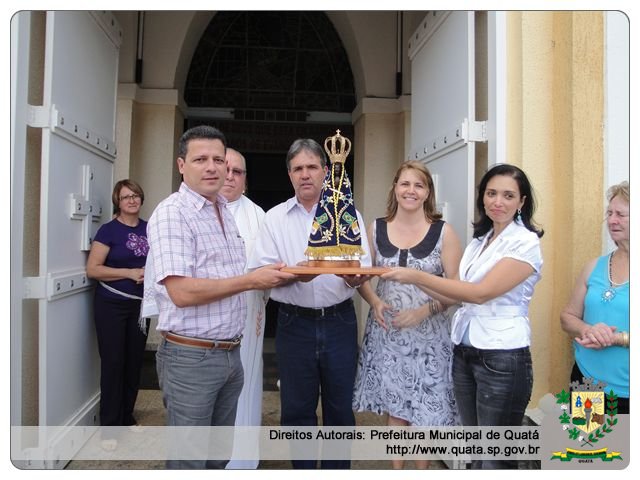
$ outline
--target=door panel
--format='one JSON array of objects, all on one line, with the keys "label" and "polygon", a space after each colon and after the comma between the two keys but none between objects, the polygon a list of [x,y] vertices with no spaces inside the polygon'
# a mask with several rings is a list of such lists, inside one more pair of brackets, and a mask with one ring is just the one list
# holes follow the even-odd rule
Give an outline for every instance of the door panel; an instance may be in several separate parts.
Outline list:
[{"label": "door panel", "polygon": [[410,160],[418,160],[425,163],[434,177],[437,203],[446,221],[452,224],[463,243],[469,242],[472,232],[475,149],[472,140],[475,126],[474,65],[474,12],[429,12],[413,36],[409,48],[409,56],[412,63],[412,123]]},{"label": "door panel", "polygon": [[[434,178],[437,207],[444,219],[452,225],[464,246],[471,240],[474,205],[475,149],[472,139],[477,136],[475,119],[474,50],[474,13],[461,11],[453,12],[438,11],[428,13],[412,37],[409,47],[409,56],[412,63],[412,122],[410,159],[424,162]],[[462,461],[447,461],[451,468],[462,468]]]},{"label": "door panel", "polygon": [[120,30],[114,17],[107,12],[56,12],[47,12],[47,40],[44,94],[44,103],[62,106],[68,114],[76,114],[83,122],[82,126],[99,135],[113,139],[115,116],[114,100],[117,83],[118,55],[120,40]]},{"label": "door panel", "polygon": [[[120,29],[114,17],[109,12],[47,12],[45,54],[44,99],[43,106],[34,108],[35,125],[42,128],[40,241],[40,277],[30,280],[38,286],[32,298],[39,298],[39,426],[55,426],[58,431],[42,442],[41,448],[49,457],[55,451],[79,448],[83,440],[65,434],[69,427],[97,424],[99,399],[99,359],[93,321],[93,286],[86,276],[85,266],[90,243],[100,225],[110,220],[115,150],[115,115]],[[45,466],[62,467],[58,464],[45,461]]]},{"label": "door panel", "polygon": [[[83,275],[89,243],[100,223],[109,220],[110,195],[113,173],[118,45],[108,33],[104,15],[85,12],[48,12],[46,30],[44,102],[43,108],[49,115],[49,128],[43,128],[42,152],[40,278],[44,278],[47,286],[46,297],[40,300],[40,425],[67,425],[99,392],[99,362],[92,322],[90,282]],[[112,152],[103,151],[109,145]]]}]

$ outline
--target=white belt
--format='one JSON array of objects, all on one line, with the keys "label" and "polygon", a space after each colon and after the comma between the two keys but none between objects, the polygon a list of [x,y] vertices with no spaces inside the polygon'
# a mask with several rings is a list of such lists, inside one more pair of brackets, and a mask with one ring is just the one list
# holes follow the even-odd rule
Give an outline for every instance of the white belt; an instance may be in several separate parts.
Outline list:
[{"label": "white belt", "polygon": [[510,316],[528,316],[528,306],[505,305],[487,304],[484,305],[468,304],[463,303],[463,310],[465,315],[488,317],[501,316],[499,317]]},{"label": "white belt", "polygon": [[118,290],[112,287],[101,281],[100,280],[100,285],[112,293],[122,296],[126,298],[138,300],[143,300],[143,298],[135,295],[126,293]]}]

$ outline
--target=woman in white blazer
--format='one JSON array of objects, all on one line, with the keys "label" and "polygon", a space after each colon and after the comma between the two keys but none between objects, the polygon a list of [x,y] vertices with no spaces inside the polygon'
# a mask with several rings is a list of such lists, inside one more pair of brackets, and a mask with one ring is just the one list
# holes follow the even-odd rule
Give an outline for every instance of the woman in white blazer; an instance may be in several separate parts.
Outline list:
[{"label": "woman in white blazer", "polygon": [[[539,238],[545,233],[532,222],[535,204],[531,185],[525,173],[517,167],[507,164],[500,164],[491,168],[483,177],[478,188],[477,206],[479,219],[474,225],[474,238],[465,250],[459,269],[460,280],[443,278],[407,268],[397,268],[381,276],[386,279],[415,284],[436,298],[463,303],[453,317],[452,340],[454,344],[453,377],[456,400],[463,424],[471,426],[521,426],[526,407],[530,399],[533,381],[528,310],[535,286],[541,276],[542,258]],[[471,468],[515,468],[517,462],[483,461],[475,460]]]}]

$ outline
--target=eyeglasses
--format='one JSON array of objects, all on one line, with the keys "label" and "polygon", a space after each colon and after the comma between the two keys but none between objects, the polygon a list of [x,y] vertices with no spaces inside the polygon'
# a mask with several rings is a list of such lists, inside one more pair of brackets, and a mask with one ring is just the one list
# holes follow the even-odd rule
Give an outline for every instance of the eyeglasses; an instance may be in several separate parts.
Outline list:
[{"label": "eyeglasses", "polygon": [[229,172],[233,174],[234,176],[238,176],[238,177],[245,174],[246,172],[246,170],[235,168],[231,168],[233,169],[227,169],[228,174]]},{"label": "eyeglasses", "polygon": [[124,196],[120,196],[120,201],[124,201],[137,200],[141,198],[142,197],[138,194],[131,194]]}]

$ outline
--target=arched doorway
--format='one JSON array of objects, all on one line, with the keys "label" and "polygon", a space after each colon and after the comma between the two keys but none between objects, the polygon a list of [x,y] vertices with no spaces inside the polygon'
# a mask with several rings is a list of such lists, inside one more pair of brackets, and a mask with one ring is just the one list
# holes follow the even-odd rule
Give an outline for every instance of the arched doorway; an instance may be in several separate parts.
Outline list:
[{"label": "arched doorway", "polygon": [[[188,106],[187,127],[205,123],[218,127],[227,137],[229,145],[243,153],[247,161],[248,179],[248,196],[266,210],[294,195],[285,166],[285,155],[291,143],[297,138],[312,138],[321,143],[338,128],[347,136],[353,139],[351,114],[356,104],[353,76],[345,50],[333,25],[324,12],[243,12],[218,12],[206,28],[194,52],[189,69],[184,91],[184,99]],[[277,306],[269,301],[265,329],[265,378],[268,374],[268,345],[275,334]],[[353,161],[347,164],[348,174],[353,178]]]}]

